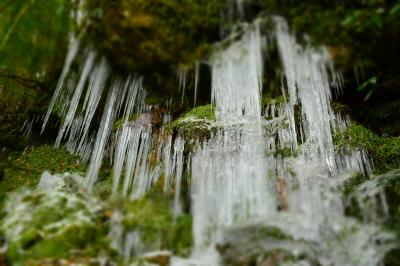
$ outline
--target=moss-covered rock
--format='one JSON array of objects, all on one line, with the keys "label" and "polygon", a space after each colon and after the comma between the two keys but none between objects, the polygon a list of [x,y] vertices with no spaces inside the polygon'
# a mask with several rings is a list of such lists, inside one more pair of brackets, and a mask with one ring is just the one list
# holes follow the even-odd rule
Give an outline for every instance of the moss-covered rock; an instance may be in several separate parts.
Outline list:
[{"label": "moss-covered rock", "polygon": [[391,169],[400,168],[400,137],[391,137],[379,136],[362,126],[354,123],[342,132],[337,133],[334,137],[334,142],[337,148],[339,149],[343,147],[363,148],[371,155],[374,160],[374,164],[376,171],[381,172]]},{"label": "moss-covered rock", "polygon": [[[192,230],[191,232],[192,220],[191,215],[187,214],[183,214],[176,217],[173,216],[171,206],[171,198],[167,196],[163,196],[161,190],[157,190],[157,192],[151,191],[143,198],[129,201],[125,200],[115,204],[119,204],[121,213],[121,225],[125,233],[135,232],[139,236],[141,248],[140,252],[149,252],[159,250],[169,250],[174,254],[180,256],[188,256],[191,250],[192,242]],[[135,254],[135,256],[139,256],[144,254]]]},{"label": "moss-covered rock", "polygon": [[216,246],[217,249],[221,256],[222,261],[222,265],[262,265],[267,261],[275,261],[275,265],[279,265],[286,261],[294,260],[295,258],[291,252],[282,248],[294,240],[291,236],[275,226],[270,226],[262,224],[255,224],[236,228],[231,228],[225,231],[223,239]]},{"label": "moss-covered rock", "polygon": [[170,123],[166,126],[166,130],[171,133],[177,132],[183,136],[187,142],[200,141],[210,137],[212,131],[217,128],[212,124],[215,122],[215,118],[214,107],[210,104],[202,106],[200,106],[192,109],[184,114],[180,117]]},{"label": "moss-covered rock", "polygon": [[77,193],[68,190],[65,183],[60,183],[56,186],[39,188],[32,191],[28,191],[11,194],[6,203],[6,214],[2,224],[2,228],[7,244],[6,259],[13,265],[24,265],[45,259],[53,259],[83,257],[97,257],[100,253],[109,250],[106,238],[108,231],[105,221],[104,208],[103,204],[96,199],[77,192]]},{"label": "moss-covered rock", "polygon": [[23,186],[28,187],[33,187],[38,184],[41,174],[45,171],[56,173],[63,172],[76,172],[81,173],[85,171],[86,165],[82,163],[79,157],[72,155],[64,148],[56,148],[46,145],[35,147],[26,149],[22,154],[9,154],[2,166],[4,170],[3,178],[0,182],[0,198],[2,202],[8,192],[12,192]]}]

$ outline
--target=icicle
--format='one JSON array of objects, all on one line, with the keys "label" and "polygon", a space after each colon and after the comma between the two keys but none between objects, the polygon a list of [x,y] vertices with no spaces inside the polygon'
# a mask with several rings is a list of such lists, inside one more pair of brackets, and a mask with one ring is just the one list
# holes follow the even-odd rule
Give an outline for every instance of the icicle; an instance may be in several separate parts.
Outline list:
[{"label": "icicle", "polygon": [[218,122],[226,126],[212,138],[204,143],[202,147],[192,155],[192,174],[191,187],[193,202],[193,207],[195,252],[201,254],[213,244],[218,238],[222,228],[232,225],[242,223],[252,218],[263,217],[269,212],[274,211],[274,203],[267,191],[267,185],[264,179],[264,145],[261,133],[261,102],[260,98],[261,70],[261,40],[258,26],[243,35],[241,40],[219,53],[214,55],[212,69],[212,92],[213,102],[216,107],[216,117]]},{"label": "icicle", "polygon": [[62,139],[65,133],[65,132],[69,130],[69,128],[73,122],[75,115],[86,81],[86,80],[89,75],[93,65],[95,58],[95,53],[93,52],[89,52],[84,65],[82,71],[78,84],[76,88],[70,104],[69,109],[62,126],[57,137],[55,145],[57,147],[59,146]]},{"label": "icicle", "polygon": [[181,186],[181,182],[183,171],[184,156],[183,156],[185,141],[180,137],[179,137],[175,140],[174,149],[174,159],[173,159],[175,167],[175,184],[174,205],[174,210],[173,208],[174,217],[178,216],[181,212],[180,199]]},{"label": "icicle", "polygon": [[90,79],[89,86],[87,91],[85,100],[83,108],[86,112],[85,112],[79,137],[80,139],[79,144],[77,148],[78,152],[84,146],[88,136],[90,125],[96,110],[99,103],[108,78],[109,70],[108,65],[103,57],[100,63],[94,70],[91,74]]},{"label": "icicle", "polygon": [[198,61],[196,61],[195,68],[195,77],[194,94],[194,108],[196,105],[197,96],[198,88],[200,67],[200,62]]},{"label": "icicle", "polygon": [[80,44],[78,39],[73,39],[71,42],[61,75],[58,82],[55,92],[50,103],[46,114],[44,120],[42,127],[41,133],[43,133],[51,113],[52,112],[56,102],[58,99],[62,90],[64,83],[65,80],[69,73],[71,65],[79,49]]},{"label": "icicle", "polygon": [[121,88],[120,82],[114,82],[107,98],[107,102],[105,107],[96,139],[93,151],[92,152],[91,159],[85,180],[87,186],[90,191],[97,179],[98,175],[102,162],[104,154],[104,150],[107,142],[110,135],[112,126],[115,119],[115,113],[114,109],[117,99],[118,92]]}]

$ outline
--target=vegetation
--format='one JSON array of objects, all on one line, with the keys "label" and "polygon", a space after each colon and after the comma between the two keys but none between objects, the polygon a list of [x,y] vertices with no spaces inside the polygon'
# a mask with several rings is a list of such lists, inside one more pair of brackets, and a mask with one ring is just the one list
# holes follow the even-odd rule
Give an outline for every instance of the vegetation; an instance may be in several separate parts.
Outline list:
[{"label": "vegetation", "polygon": [[16,190],[21,187],[33,187],[37,185],[41,175],[45,170],[53,173],[76,172],[81,173],[85,171],[86,166],[82,164],[79,157],[71,155],[68,151],[63,148],[58,149],[47,145],[43,146],[28,148],[23,154],[12,154],[7,158],[5,158],[5,162],[3,165],[3,176],[0,187],[0,200],[3,202],[7,192],[11,192]]},{"label": "vegetation", "polygon": [[352,147],[365,149],[373,158],[376,171],[380,172],[391,169],[400,168],[400,137],[380,136],[377,135],[371,131],[360,125],[353,123],[344,131],[337,134],[334,139],[335,144],[338,148],[343,147]]},{"label": "vegetation", "polygon": [[215,116],[214,109],[213,105],[209,104],[203,106],[199,106],[189,111],[170,123],[166,127],[167,131],[171,132],[171,133],[175,131],[182,135],[186,140],[191,141],[202,140],[210,136],[210,134],[214,127],[211,123],[215,121]]},{"label": "vegetation", "polygon": [[150,93],[152,88],[157,87],[157,83],[162,82],[163,88],[157,90],[157,95],[174,95],[177,89],[176,84],[176,76],[177,70],[187,71],[193,68],[196,60],[205,55],[209,44],[217,40],[219,36],[220,12],[224,1],[190,0],[184,2],[177,0],[156,0],[152,1],[142,0],[119,0],[115,1],[101,0],[89,0],[85,7],[90,23],[88,31],[91,39],[102,41],[94,43],[101,52],[107,55],[113,65],[117,66],[124,71],[137,72],[145,75],[149,84]]},{"label": "vegetation", "polygon": [[6,204],[6,215],[1,227],[8,242],[8,247],[6,255],[6,260],[14,265],[26,265],[32,262],[44,259],[55,259],[81,257],[89,256],[96,257],[102,250],[106,251],[109,248],[106,239],[108,231],[106,226],[104,213],[102,204],[95,199],[89,199],[82,194],[70,191],[64,186],[52,187],[49,191],[43,188],[39,188],[29,192],[30,193],[22,192],[11,195]]},{"label": "vegetation", "polygon": [[155,250],[169,250],[180,256],[189,256],[192,245],[192,223],[191,216],[187,214],[180,215],[174,218],[171,209],[171,201],[168,196],[164,196],[161,190],[155,189],[149,192],[146,196],[140,199],[132,201],[123,201],[122,206],[123,214],[123,218],[122,222],[125,232],[136,232],[140,235],[144,249],[148,251]]},{"label": "vegetation", "polygon": [[20,130],[25,120],[41,113],[47,106],[47,100],[51,92],[52,85],[59,73],[68,43],[69,21],[69,1],[59,0],[52,1],[42,0],[17,0],[13,1],[7,0],[0,3],[0,55],[1,59],[0,70],[0,147],[21,148],[19,144],[21,140]]}]

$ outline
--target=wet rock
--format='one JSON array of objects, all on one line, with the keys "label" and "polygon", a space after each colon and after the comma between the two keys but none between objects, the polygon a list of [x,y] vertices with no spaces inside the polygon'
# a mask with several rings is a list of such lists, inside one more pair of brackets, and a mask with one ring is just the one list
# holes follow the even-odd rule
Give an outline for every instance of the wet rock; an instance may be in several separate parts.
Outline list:
[{"label": "wet rock", "polygon": [[170,260],[172,255],[170,251],[155,251],[157,252],[153,252],[145,254],[141,257],[146,261],[160,266],[166,266],[170,265]]},{"label": "wet rock", "polygon": [[64,186],[67,186],[76,188],[83,189],[84,179],[82,176],[76,173],[53,174],[47,171],[46,171],[42,173],[38,186],[38,187],[43,190],[53,190],[56,188],[60,188]]},{"label": "wet rock", "polygon": [[288,205],[287,183],[286,180],[280,177],[278,177],[275,184],[276,188],[277,195],[278,209],[278,210],[282,210],[287,211],[289,206]]},{"label": "wet rock", "polygon": [[[98,254],[109,248],[103,243],[107,233],[102,214],[104,213],[103,204],[96,198],[74,192],[65,186],[64,179],[67,175],[52,175],[48,173],[43,173],[39,188],[29,191],[27,190],[11,194],[5,204],[5,216],[0,228],[4,233],[7,245],[6,256],[13,265],[31,265],[29,261],[41,261],[47,258],[59,259],[64,258],[74,258],[91,257],[93,253]],[[36,265],[77,265],[72,263],[57,263],[44,261]],[[89,263],[84,265],[93,265]]]},{"label": "wet rock", "polygon": [[223,265],[251,265],[270,266],[279,265],[280,261],[290,259],[294,256],[284,249],[289,246],[293,245],[291,237],[275,227],[261,224],[254,224],[252,225],[232,228],[224,232],[223,239],[216,246],[217,251],[221,254],[221,260]]}]

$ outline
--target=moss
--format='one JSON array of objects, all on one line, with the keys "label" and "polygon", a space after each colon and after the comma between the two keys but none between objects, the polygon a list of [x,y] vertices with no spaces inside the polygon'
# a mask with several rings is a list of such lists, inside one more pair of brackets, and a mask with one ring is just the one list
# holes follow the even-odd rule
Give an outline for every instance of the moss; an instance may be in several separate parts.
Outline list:
[{"label": "moss", "polygon": [[368,177],[367,177],[361,173],[356,173],[358,174],[354,174],[352,177],[345,181],[344,185],[343,186],[343,191],[345,195],[348,195],[355,191],[356,187],[368,180]]},{"label": "moss", "polygon": [[298,151],[293,151],[291,148],[287,147],[283,147],[285,148],[281,148],[276,151],[275,154],[276,157],[296,157],[298,155]]},{"label": "moss", "polygon": [[383,172],[390,169],[400,168],[400,137],[393,137],[379,136],[362,126],[354,123],[342,132],[337,133],[334,137],[334,141],[336,148],[349,147],[363,148],[371,155],[374,160],[375,168],[377,172]]},{"label": "moss", "polygon": [[[120,128],[123,124],[125,119],[121,118],[116,121],[115,121],[113,125],[113,129],[116,130]],[[128,118],[128,121],[135,121],[139,116],[138,112],[133,114]]]},{"label": "moss", "polygon": [[66,191],[67,188],[59,188],[54,191],[43,191],[39,189],[28,192],[22,192],[11,195],[6,205],[6,213],[2,227],[6,239],[9,246],[6,252],[6,259],[14,265],[25,265],[35,261],[39,261],[43,259],[52,259],[69,258],[77,256],[83,256],[95,257],[101,252],[108,252],[109,247],[107,240],[108,229],[107,222],[104,215],[102,204],[94,198],[84,197],[81,194],[70,191]]},{"label": "moss", "polygon": [[268,96],[264,96],[263,95],[261,105],[262,103],[262,108],[264,109],[269,105],[273,103],[277,104],[275,105],[280,105],[286,103],[284,96],[280,96],[273,98],[272,98]]},{"label": "moss", "polygon": [[215,119],[214,106],[210,104],[202,106],[200,106],[196,107],[184,114],[181,118],[181,119],[185,119],[191,117],[201,119],[205,119],[211,121],[215,121]]},{"label": "moss", "polygon": [[71,172],[84,172],[86,168],[85,164],[81,163],[78,156],[71,155],[68,151],[63,148],[55,148],[51,146],[45,145],[27,149],[26,151],[21,154],[14,155],[10,155],[4,165],[4,176],[0,183],[0,199],[3,203],[6,193],[14,191],[21,187],[33,187],[38,184],[41,174],[45,171],[49,171],[54,173]]},{"label": "moss", "polygon": [[348,114],[352,111],[351,110],[347,105],[337,102],[332,102],[331,105],[332,108],[335,113]]},{"label": "moss", "polygon": [[271,237],[275,239],[284,240],[291,240],[292,238],[292,237],[286,234],[280,229],[279,228],[270,226],[271,227],[265,227],[261,228],[260,233],[259,231],[260,237]]},{"label": "moss", "polygon": [[270,226],[263,224],[254,224],[256,225],[247,226],[240,228],[232,228],[224,232],[224,236],[221,241],[216,247],[221,256],[222,265],[259,265],[260,262],[265,261],[270,257],[274,257],[279,254],[280,255],[276,257],[278,265],[280,261],[288,261],[296,258],[295,257],[291,250],[284,250],[282,247],[286,246],[286,243],[294,241],[292,237],[284,232],[276,226]]},{"label": "moss", "polygon": [[174,229],[174,233],[171,239],[172,246],[172,250],[173,250],[178,254],[182,256],[189,256],[190,254],[193,241],[192,230],[192,216],[188,214],[184,214],[180,216],[179,216],[176,221],[173,227]]},{"label": "moss", "polygon": [[214,107],[210,104],[202,106],[196,107],[182,115],[182,116],[166,125],[166,130],[170,133],[177,132],[181,134],[188,141],[202,140],[207,138],[210,136],[213,129],[212,124],[215,120]]},{"label": "moss", "polygon": [[[123,207],[124,217],[122,222],[125,230],[130,231],[135,230],[139,233],[144,244],[150,248],[163,249],[171,250],[175,254],[182,256],[188,256],[190,252],[192,244],[192,217],[188,214],[184,214],[174,218],[171,212],[170,204],[171,198],[167,196],[163,196],[161,191],[156,190],[158,192],[150,191],[144,198],[132,201],[126,201],[122,203]],[[160,246],[154,246],[156,242]]]}]

